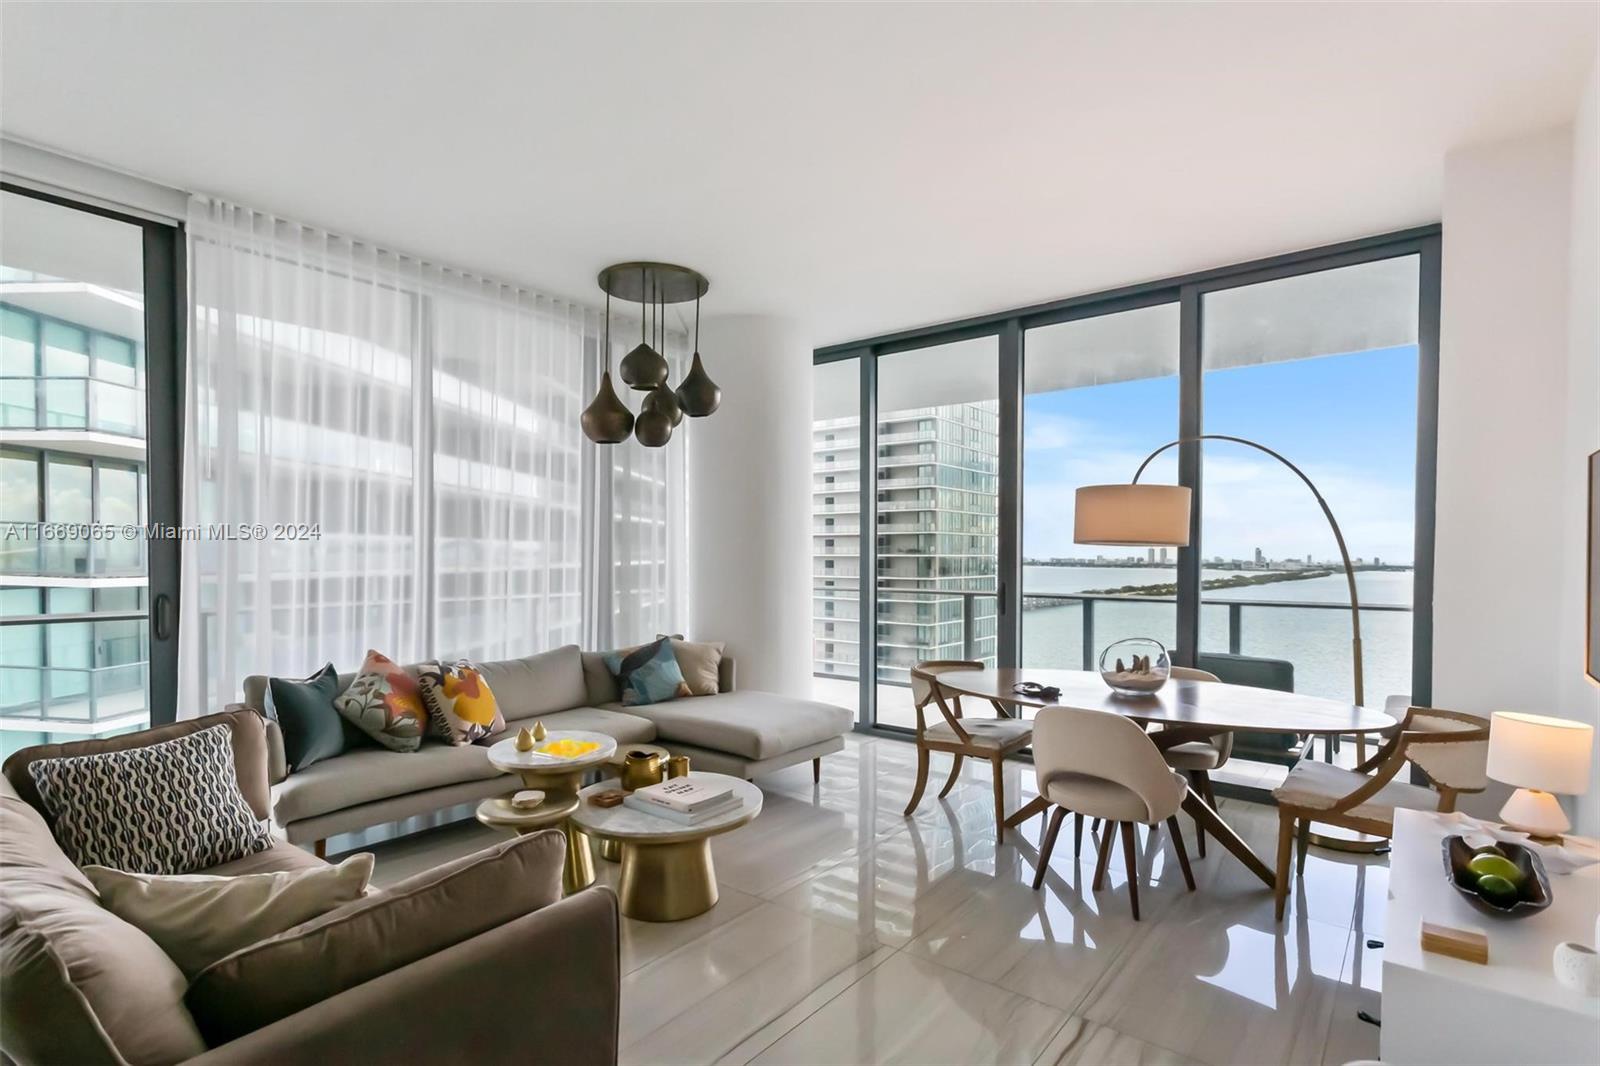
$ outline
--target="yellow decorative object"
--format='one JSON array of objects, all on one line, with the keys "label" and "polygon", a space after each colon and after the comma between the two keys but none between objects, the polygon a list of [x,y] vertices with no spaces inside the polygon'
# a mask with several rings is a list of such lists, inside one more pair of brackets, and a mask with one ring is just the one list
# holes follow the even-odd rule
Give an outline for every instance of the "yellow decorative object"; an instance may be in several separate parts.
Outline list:
[{"label": "yellow decorative object", "polygon": [[546,728],[541,721],[536,721],[534,725],[532,734],[533,738],[536,742],[545,740],[547,736],[547,732]]},{"label": "yellow decorative object", "polygon": [[536,741],[534,736],[526,727],[522,727],[518,733],[515,742],[515,747],[518,752],[528,752],[534,749]]},{"label": "yellow decorative object", "polygon": [[583,741],[568,739],[562,739],[547,743],[536,749],[539,753],[561,758],[577,758],[596,750],[600,747],[600,743],[593,741]]}]

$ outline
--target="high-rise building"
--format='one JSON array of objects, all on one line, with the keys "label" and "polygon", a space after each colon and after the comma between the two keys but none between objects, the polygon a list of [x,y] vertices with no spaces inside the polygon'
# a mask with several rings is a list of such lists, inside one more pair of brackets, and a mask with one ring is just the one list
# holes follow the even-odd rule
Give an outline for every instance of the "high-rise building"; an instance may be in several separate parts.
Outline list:
[{"label": "high-rise building", "polygon": [[50,738],[105,734],[142,726],[148,722],[147,574],[145,544],[141,536],[100,537],[96,533],[146,523],[145,402],[142,302],[139,294],[39,275],[7,264],[0,276],[0,613],[17,622],[4,627],[5,655],[0,661],[0,747],[6,752]]},{"label": "high-rise building", "polygon": [[1263,550],[1257,546],[1254,552],[1254,562],[1257,567],[1263,567],[1266,563],[1266,559]]},{"label": "high-rise building", "polygon": [[[907,409],[880,415],[877,466],[878,678],[884,682],[907,683],[909,667],[924,659],[969,657],[994,662],[997,636],[996,559],[998,536],[998,405],[992,401]],[[819,675],[855,679],[859,672],[860,507],[859,419],[843,418],[815,422],[813,435],[814,549],[814,671]]]}]

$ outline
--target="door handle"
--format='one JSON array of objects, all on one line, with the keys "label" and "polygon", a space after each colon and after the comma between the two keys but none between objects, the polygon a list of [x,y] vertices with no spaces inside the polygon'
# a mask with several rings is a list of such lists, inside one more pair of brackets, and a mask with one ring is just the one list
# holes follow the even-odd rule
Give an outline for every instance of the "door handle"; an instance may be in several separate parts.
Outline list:
[{"label": "door handle", "polygon": [[158,640],[169,640],[172,636],[172,602],[170,596],[164,593],[156,596],[153,603],[152,620],[153,637]]}]

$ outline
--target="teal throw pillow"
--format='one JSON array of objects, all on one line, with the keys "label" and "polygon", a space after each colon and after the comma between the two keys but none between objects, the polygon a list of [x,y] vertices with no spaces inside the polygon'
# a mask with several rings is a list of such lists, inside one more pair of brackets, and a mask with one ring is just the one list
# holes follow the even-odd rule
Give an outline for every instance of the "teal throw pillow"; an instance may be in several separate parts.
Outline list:
[{"label": "teal throw pillow", "polygon": [[287,766],[291,772],[303,770],[321,760],[341,754],[346,748],[344,721],[334,706],[334,699],[338,692],[338,674],[331,662],[306,679],[269,678],[265,710],[268,717],[278,722],[283,738]]},{"label": "teal throw pillow", "polygon": [[625,705],[644,705],[662,702],[691,694],[672,649],[670,639],[664,638],[632,650],[607,653],[604,658],[607,668],[616,679]]}]

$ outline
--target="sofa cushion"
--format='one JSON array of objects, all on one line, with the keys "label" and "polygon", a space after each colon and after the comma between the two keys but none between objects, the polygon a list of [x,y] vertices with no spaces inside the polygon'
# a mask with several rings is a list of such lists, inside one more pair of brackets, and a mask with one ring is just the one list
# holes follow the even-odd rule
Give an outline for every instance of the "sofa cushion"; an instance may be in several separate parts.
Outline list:
[{"label": "sofa cushion", "polygon": [[414,752],[419,748],[428,725],[428,718],[416,676],[416,668],[404,668],[380,652],[369,650],[358,675],[334,701],[338,713],[383,747],[400,752]]},{"label": "sofa cushion", "polygon": [[[191,986],[186,999],[202,1031],[213,1045],[221,1044],[393,970],[403,967],[559,900],[566,842],[561,832],[550,830],[513,839],[410,878],[362,901],[350,904],[224,958],[201,973]],[[446,1003],[401,1003],[394,1009],[451,1011]],[[529,960],[530,965],[568,965],[570,960]],[[459,990],[464,998],[486,993],[487,986]],[[485,974],[491,986],[497,975]]]},{"label": "sofa cushion", "polygon": [[42,812],[45,808],[27,767],[34,760],[132,749],[183,736],[223,723],[230,726],[234,769],[241,790],[255,815],[263,820],[269,816],[271,807],[265,718],[255,710],[240,710],[194,718],[111,737],[31,746],[17,751],[4,761],[3,773],[23,799]]},{"label": "sofa cushion", "polygon": [[215,876],[231,876],[235,875],[324,868],[328,864],[305,849],[281,840],[275,840],[272,847],[246,857],[203,870],[198,872]]},{"label": "sofa cushion", "polygon": [[616,680],[607,667],[605,661],[605,653],[584,651],[580,654],[586,691],[586,703],[593,707],[620,701],[621,693]]},{"label": "sofa cushion", "polygon": [[272,812],[277,822],[282,825],[356,805],[456,783],[491,778],[502,773],[491,765],[482,746],[429,744],[410,754],[371,747],[348,752],[337,758],[318,763],[277,785]]},{"label": "sofa cushion", "polygon": [[88,881],[61,853],[41,815],[6,783],[0,789],[0,947],[0,1050],[17,1062],[67,1062],[88,1064],[169,1063],[187,1059],[204,1051],[203,1041],[182,1001],[185,983],[182,973],[149,937],[101,907]]},{"label": "sofa cushion", "polygon": [[337,671],[330,661],[320,670],[305,679],[269,678],[265,694],[264,713],[279,726],[287,769],[291,772],[301,770],[323,759],[338,755],[345,749],[345,722],[333,704],[339,688]]},{"label": "sofa cushion", "polygon": [[467,744],[505,730],[505,721],[492,688],[472,663],[463,659],[454,663],[438,662],[426,664],[419,673],[418,682],[429,719],[429,734],[452,744]]},{"label": "sofa cushion", "polygon": [[606,667],[615,675],[622,694],[622,703],[629,706],[652,704],[692,695],[667,636],[628,652],[611,652],[605,656]]},{"label": "sofa cushion", "polygon": [[153,874],[185,874],[270,848],[271,834],[243,797],[234,769],[229,726],[219,723],[203,730],[142,747],[32,761],[28,769],[53,820],[53,831],[64,852],[76,863]]},{"label": "sofa cushion", "polygon": [[[581,707],[573,709],[514,721],[507,723],[507,731],[513,733],[523,727],[532,728],[534,721],[542,721],[549,730],[577,730],[603,733],[615,739],[620,746],[632,743],[646,743],[655,739],[657,732],[655,724],[648,719],[633,713],[633,707],[623,710]],[[500,738],[492,737],[481,743],[490,743]]]},{"label": "sofa cushion", "polygon": [[724,650],[723,642],[691,642],[673,634],[670,638],[673,653],[692,696],[714,695],[720,691],[719,669]]},{"label": "sofa cushion", "polygon": [[363,897],[373,870],[374,855],[361,852],[336,865],[323,864],[320,868],[235,875],[200,875],[160,876],[128,873],[90,865],[83,872],[94,884],[103,906],[150,936],[185,974],[191,977],[222,957]]},{"label": "sofa cushion", "polygon": [[754,760],[768,759],[851,731],[854,716],[846,708],[767,692],[745,690],[642,706],[612,707],[654,721],[659,741],[675,741],[730,753]]},{"label": "sofa cushion", "polygon": [[550,651],[517,659],[478,663],[479,672],[495,694],[500,709],[506,720],[526,718],[585,705],[588,701],[581,655],[578,645],[567,645]]}]

